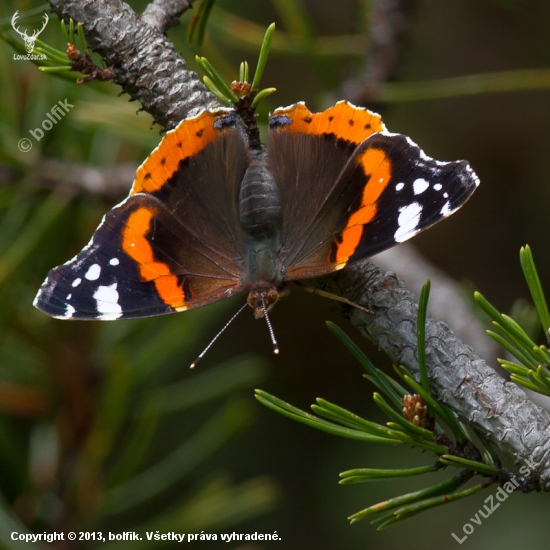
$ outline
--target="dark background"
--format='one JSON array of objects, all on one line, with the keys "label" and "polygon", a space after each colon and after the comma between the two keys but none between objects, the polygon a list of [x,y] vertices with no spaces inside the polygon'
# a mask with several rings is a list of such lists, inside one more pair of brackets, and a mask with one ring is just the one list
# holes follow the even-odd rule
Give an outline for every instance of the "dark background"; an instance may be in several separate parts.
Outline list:
[{"label": "dark background", "polygon": [[[374,503],[428,484],[432,479],[338,486],[338,472],[357,467],[403,467],[431,463],[432,457],[411,450],[367,445],[318,432],[273,413],[254,400],[253,387],[259,387],[305,410],[319,396],[372,420],[384,421],[371,402],[372,388],[362,377],[361,367],[323,325],[329,318],[345,329],[379,367],[388,367],[386,359],[356,333],[331,302],[296,289],[273,311],[272,320],[282,353],[272,357],[266,327],[247,312],[218,341],[195,372],[186,368],[243,301],[241,297],[182,315],[120,323],[69,323],[48,319],[31,307],[32,299],[48,270],[74,256],[87,242],[104,213],[125,195],[107,197],[78,191],[69,198],[64,183],[75,163],[101,170],[118,165],[138,166],[159,141],[158,127],[148,130],[152,118],[126,99],[112,83],[80,85],[39,72],[30,62],[14,60],[10,46],[0,41],[0,310],[0,482],[5,517],[16,517],[35,531],[72,530],[191,532],[279,533],[281,543],[228,544],[232,548],[402,548],[415,549],[457,545],[450,532],[462,535],[462,528],[496,489],[410,519],[380,533],[366,521],[349,527],[346,517]],[[483,183],[460,213],[413,240],[424,256],[455,279],[479,290],[504,312],[518,299],[529,296],[518,261],[519,246],[531,244],[544,288],[550,285],[548,246],[550,77],[546,72],[546,89],[534,90],[520,78],[517,91],[457,95],[443,99],[385,101],[383,88],[376,102],[390,131],[407,134],[432,157],[443,160],[468,159]],[[360,35],[356,52],[323,56],[310,44],[303,52],[281,52],[274,44],[262,84],[278,88],[264,109],[304,100],[311,110],[319,110],[359,88],[369,73],[368,43],[377,22],[368,19],[370,3],[364,1],[234,2],[219,0],[214,6],[203,49],[185,45],[185,32],[191,13],[167,33],[192,68],[196,52],[206,56],[232,80],[242,59],[254,66],[259,44],[240,40],[247,37],[227,12],[257,25],[261,32],[274,20],[280,32],[292,32],[289,7],[302,7],[311,37]],[[523,0],[477,0],[445,2],[426,0],[411,3],[395,72],[396,82],[414,82],[548,66],[550,3]],[[514,494],[463,543],[467,548],[547,548],[547,496]],[[164,474],[175,467],[165,489],[159,481],[153,496],[117,514],[105,507],[106,495],[128,478],[157,464]],[[75,108],[27,154],[17,150],[17,142],[40,123],[55,102],[67,98]],[[13,13],[38,7],[39,2],[3,2],[0,14],[6,33]],[[61,50],[65,45],[54,14],[41,38]],[[48,179],[45,168],[52,159],[68,171]],[[163,463],[171,453],[186,445],[189,453]],[[223,420],[216,430],[208,423],[216,415]],[[132,1],[132,7],[141,12],[145,3]],[[194,438],[202,428],[208,437]],[[177,473],[187,459],[190,468]],[[233,367],[217,366],[233,360]]]}]

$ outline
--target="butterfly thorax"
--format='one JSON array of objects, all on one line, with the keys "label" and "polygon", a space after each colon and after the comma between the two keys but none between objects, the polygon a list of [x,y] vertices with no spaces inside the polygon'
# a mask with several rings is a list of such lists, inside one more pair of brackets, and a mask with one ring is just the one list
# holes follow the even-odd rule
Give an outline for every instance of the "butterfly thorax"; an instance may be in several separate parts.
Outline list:
[{"label": "butterfly thorax", "polygon": [[261,318],[264,314],[264,309],[268,309],[278,300],[279,292],[283,285],[283,280],[277,260],[277,256],[280,245],[279,239],[282,215],[280,195],[278,187],[272,175],[266,166],[263,157],[259,155],[251,161],[242,181],[239,194],[239,220],[246,236],[246,281],[249,291],[248,303],[255,311],[255,318]]}]

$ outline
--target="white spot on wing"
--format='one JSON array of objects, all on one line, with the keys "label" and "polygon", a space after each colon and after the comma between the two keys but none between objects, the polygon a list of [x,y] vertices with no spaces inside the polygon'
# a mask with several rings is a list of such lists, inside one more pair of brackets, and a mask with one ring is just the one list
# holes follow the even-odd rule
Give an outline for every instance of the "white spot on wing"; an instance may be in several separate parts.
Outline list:
[{"label": "white spot on wing", "polygon": [[74,307],[69,304],[67,304],[66,310],[64,315],[62,316],[65,318],[71,318],[76,311]]},{"label": "white spot on wing", "polygon": [[400,191],[404,188],[405,184],[403,183],[398,183],[395,188],[397,190],[395,191]]},{"label": "white spot on wing", "polygon": [[445,217],[451,214],[452,212],[451,206],[449,201],[447,201],[440,211],[440,214],[444,217]]},{"label": "white spot on wing", "polygon": [[82,281],[82,279],[81,278],[77,278],[73,281],[72,286],[73,287],[77,287]]},{"label": "white spot on wing", "polygon": [[96,307],[100,319],[109,320],[118,319],[122,314],[122,309],[118,302],[119,294],[116,289],[118,283],[114,283],[109,286],[99,286],[94,293],[93,296],[96,301]]},{"label": "white spot on wing", "polygon": [[438,183],[433,185],[433,189],[436,191],[440,191],[442,188],[442,184]]},{"label": "white spot on wing", "polygon": [[85,278],[91,281],[97,280],[99,277],[101,273],[101,269],[99,265],[100,264],[92,264],[89,268],[85,275]]},{"label": "white spot on wing", "polygon": [[109,262],[110,265],[115,266],[119,265],[120,262],[118,258],[112,258]]},{"label": "white spot on wing", "polygon": [[68,294],[66,298],[66,300],[70,300],[72,298],[72,294]]},{"label": "white spot on wing", "polygon": [[417,229],[422,211],[422,207],[420,204],[415,202],[400,209],[400,213],[398,219],[398,223],[399,227],[394,236],[395,242],[402,242],[413,236],[418,231]]},{"label": "white spot on wing", "polygon": [[443,192],[443,197],[447,199],[449,196],[447,192],[445,192],[444,194]]},{"label": "white spot on wing", "polygon": [[474,182],[476,187],[479,186],[480,182],[479,178],[471,168],[472,167],[468,166],[466,167],[466,171],[471,178],[473,178]]},{"label": "white spot on wing", "polygon": [[418,178],[413,182],[413,186],[414,194],[418,195],[422,193],[429,188],[429,182],[422,178]]}]

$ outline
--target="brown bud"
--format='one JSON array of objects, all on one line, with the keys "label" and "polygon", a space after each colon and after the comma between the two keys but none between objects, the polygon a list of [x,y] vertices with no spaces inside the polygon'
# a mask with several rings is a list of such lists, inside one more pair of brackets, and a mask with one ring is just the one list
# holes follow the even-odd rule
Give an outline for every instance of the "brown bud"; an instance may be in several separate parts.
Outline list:
[{"label": "brown bud", "polygon": [[416,394],[414,395],[407,395],[402,398],[403,407],[403,417],[413,424],[413,425],[423,427],[427,416],[427,408],[421,396]]},{"label": "brown bud", "polygon": [[233,81],[231,84],[231,91],[238,97],[242,97],[248,95],[250,92],[251,87],[250,83],[246,82],[238,81]]}]

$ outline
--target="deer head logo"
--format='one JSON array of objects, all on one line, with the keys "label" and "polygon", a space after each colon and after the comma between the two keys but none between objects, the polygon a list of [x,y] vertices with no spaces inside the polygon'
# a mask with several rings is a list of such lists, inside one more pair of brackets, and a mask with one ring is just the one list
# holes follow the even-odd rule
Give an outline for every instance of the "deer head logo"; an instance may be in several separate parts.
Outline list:
[{"label": "deer head logo", "polygon": [[25,32],[21,32],[16,24],[18,17],[18,11],[16,11],[12,18],[11,24],[14,29],[17,33],[21,35],[25,43],[25,47],[28,54],[31,54],[34,48],[35,42],[38,36],[44,29],[49,19],[48,15],[44,11],[44,21],[41,30],[34,30],[32,36],[28,37],[26,29]]}]

